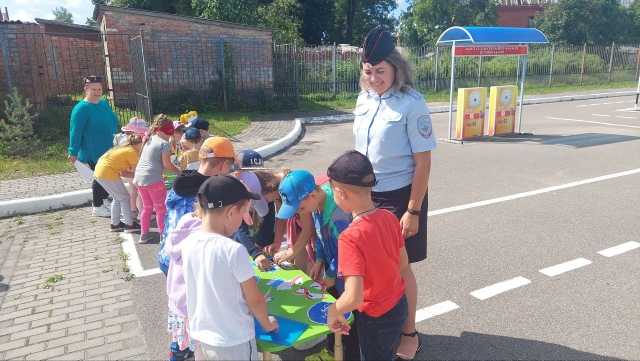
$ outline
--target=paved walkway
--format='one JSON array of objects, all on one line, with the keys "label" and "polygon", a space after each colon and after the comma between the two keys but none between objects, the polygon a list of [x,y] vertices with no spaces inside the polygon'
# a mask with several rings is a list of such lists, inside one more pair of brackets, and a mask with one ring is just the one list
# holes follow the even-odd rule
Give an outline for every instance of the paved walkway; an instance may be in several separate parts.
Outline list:
[{"label": "paved walkway", "polygon": [[112,359],[145,358],[146,346],[130,295],[131,288],[125,263],[121,256],[121,247],[117,235],[108,231],[108,220],[91,217],[87,208],[69,210],[0,220],[0,303],[0,359]]},{"label": "paved walkway", "polygon": [[[51,195],[90,188],[90,183],[85,180],[76,172],[67,173],[34,177],[4,181],[0,181],[0,201]],[[240,134],[234,138],[234,143],[236,151],[250,148],[253,149],[270,143],[286,135],[292,128],[293,124],[291,120],[276,120],[274,121],[264,121],[252,122],[250,126]]]}]

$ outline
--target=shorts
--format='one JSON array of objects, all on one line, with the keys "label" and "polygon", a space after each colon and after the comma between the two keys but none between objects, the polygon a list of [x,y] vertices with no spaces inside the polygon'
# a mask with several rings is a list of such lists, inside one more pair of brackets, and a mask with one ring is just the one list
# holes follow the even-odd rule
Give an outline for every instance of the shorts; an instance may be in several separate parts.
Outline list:
[{"label": "shorts", "polygon": [[[407,251],[409,262],[414,263],[427,259],[427,224],[428,202],[428,192],[423,201],[419,218],[419,226],[417,234],[405,240],[405,247]],[[383,192],[372,192],[373,201],[376,207],[390,211],[400,220],[406,211],[410,197],[411,191],[411,185],[395,190]]]},{"label": "shorts", "polygon": [[203,360],[225,360],[223,361],[236,360],[257,361],[259,360],[257,347],[255,338],[251,340],[231,347],[221,347],[213,346],[198,342],[196,347],[195,358],[196,361]]}]

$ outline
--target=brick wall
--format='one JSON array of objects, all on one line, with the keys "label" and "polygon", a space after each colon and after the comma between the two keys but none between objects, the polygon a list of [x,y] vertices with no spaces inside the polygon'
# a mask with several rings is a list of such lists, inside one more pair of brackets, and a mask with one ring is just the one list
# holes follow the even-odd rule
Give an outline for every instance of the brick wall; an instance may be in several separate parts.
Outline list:
[{"label": "brick wall", "polygon": [[[232,77],[235,91],[240,95],[245,95],[263,91],[271,95],[273,87],[272,62],[272,44],[271,31],[239,25],[137,10],[115,8],[106,6],[98,8],[98,20],[104,22],[103,29],[106,33],[111,64],[114,91],[119,101],[130,101],[122,97],[128,94],[133,94],[135,57],[133,61],[128,55],[130,42],[125,43],[121,41],[124,34],[134,36],[142,32],[144,40],[144,55],[148,73],[150,90],[156,99],[159,95],[167,96],[182,89],[213,93],[213,97],[221,97],[223,66],[228,80]],[[119,39],[113,45],[111,39]],[[228,56],[222,56],[226,50]],[[223,65],[223,58],[228,61]]]},{"label": "brick wall", "polygon": [[497,22],[499,26],[522,27],[529,27],[529,19],[533,18],[537,13],[543,11],[543,7],[539,5],[525,5],[521,6],[497,6],[497,12],[498,18]]},{"label": "brick wall", "polygon": [[2,48],[5,54],[0,53],[0,98],[4,96],[9,90],[9,81],[7,72],[10,73],[11,85],[18,88],[21,94],[27,97],[39,108],[46,107],[49,98],[60,95],[70,95],[82,93],[82,78],[89,74],[104,74],[104,66],[98,33],[73,34],[60,31],[55,34],[47,34],[42,26],[38,24],[14,24],[0,23],[0,32],[5,32],[6,41]]}]

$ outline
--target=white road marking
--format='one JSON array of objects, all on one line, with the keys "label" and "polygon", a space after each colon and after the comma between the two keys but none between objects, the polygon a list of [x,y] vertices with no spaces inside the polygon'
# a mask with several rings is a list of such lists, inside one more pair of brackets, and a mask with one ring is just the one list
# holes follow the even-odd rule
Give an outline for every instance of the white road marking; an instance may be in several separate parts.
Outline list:
[{"label": "white road marking", "polygon": [[614,117],[617,117],[615,118],[624,119],[634,119],[634,120],[638,118],[634,117],[624,116],[618,116],[620,115]]},{"label": "white road marking", "polygon": [[633,107],[629,108],[617,109],[615,110],[621,112],[638,113],[636,112],[640,111],[640,108],[636,109],[635,107]]},{"label": "white road marking", "polygon": [[128,258],[127,264],[131,273],[138,277],[143,277],[161,273],[160,268],[144,269],[141,263],[140,258],[135,246],[135,242],[133,236],[128,233],[120,233],[120,237],[125,240],[122,243],[122,247],[123,251],[129,255],[129,260]]},{"label": "white road marking", "polygon": [[582,180],[554,186],[543,188],[536,190],[509,195],[477,202],[460,205],[441,209],[428,212],[428,216],[433,216],[445,214],[494,204],[513,200],[566,189],[621,177],[627,176],[640,173],[640,168],[630,170]]},{"label": "white road marking", "polygon": [[628,101],[618,101],[616,102],[608,102],[598,103],[584,104],[576,106],[578,108],[593,106],[605,105],[616,104],[626,103]]},{"label": "white road marking", "polygon": [[573,260],[539,270],[539,272],[548,276],[553,277],[561,274],[567,272],[589,265],[593,262],[589,260],[584,258],[578,258]]},{"label": "white road marking", "polygon": [[470,295],[480,300],[485,300],[487,299],[516,288],[522,287],[531,283],[529,279],[519,276],[512,279],[500,282],[471,292]]},{"label": "white road marking", "polygon": [[557,120],[561,120],[577,122],[596,124],[610,126],[627,128],[640,129],[640,126],[626,125],[612,123],[602,122],[593,121],[577,119],[568,118],[552,117],[545,117],[548,119]]},{"label": "white road marking", "polygon": [[420,309],[416,311],[416,324],[423,321],[452,311],[461,308],[457,304],[448,300],[443,302],[427,307]]},{"label": "white road marking", "polygon": [[612,115],[602,114],[592,114],[592,116],[601,117],[609,117]]},{"label": "white road marking", "polygon": [[635,249],[640,248],[640,243],[634,241],[630,241],[619,245],[602,250],[597,253],[605,257],[613,257],[627,252]]}]

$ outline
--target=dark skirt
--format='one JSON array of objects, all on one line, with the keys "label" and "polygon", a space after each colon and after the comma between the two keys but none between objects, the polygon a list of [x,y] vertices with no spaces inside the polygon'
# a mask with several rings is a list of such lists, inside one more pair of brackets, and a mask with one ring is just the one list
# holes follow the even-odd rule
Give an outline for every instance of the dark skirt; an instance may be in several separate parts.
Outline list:
[{"label": "dark skirt", "polygon": [[[419,228],[417,234],[405,240],[405,245],[410,263],[415,263],[423,260],[427,258],[427,223],[428,201],[428,192],[422,203],[421,212],[419,219]],[[376,207],[387,210],[395,214],[399,221],[406,211],[411,193],[411,185],[405,187],[395,190],[383,192],[372,192],[373,201]]]}]

